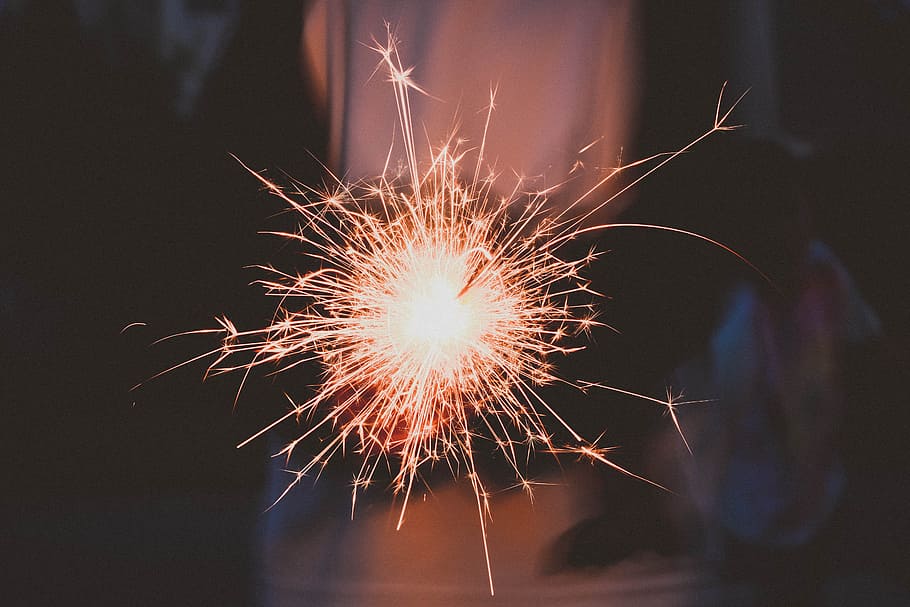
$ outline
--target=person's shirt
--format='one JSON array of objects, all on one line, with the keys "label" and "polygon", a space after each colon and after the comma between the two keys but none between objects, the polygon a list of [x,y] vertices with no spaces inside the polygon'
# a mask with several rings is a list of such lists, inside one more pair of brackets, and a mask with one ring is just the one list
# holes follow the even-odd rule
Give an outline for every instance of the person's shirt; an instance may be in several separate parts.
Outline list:
[{"label": "person's shirt", "polygon": [[[513,172],[531,180],[528,189],[548,187],[572,178],[556,197],[561,204],[573,200],[620,163],[622,150],[632,135],[637,97],[638,56],[635,5],[631,0],[554,2],[544,1],[468,1],[400,2],[385,0],[365,2],[316,0],[305,15],[302,45],[303,63],[329,125],[329,166],[350,181],[378,176],[383,170],[393,137],[401,142],[393,90],[382,70],[376,71],[381,57],[367,47],[386,43],[386,22],[397,39],[405,68],[414,67],[411,78],[429,95],[412,94],[410,102],[418,153],[427,161],[428,145],[439,145],[454,131],[472,147],[480,147],[492,87],[497,93],[484,155],[488,163],[505,176],[499,193],[508,193],[515,184]],[[625,200],[618,200],[601,217],[616,216]],[[599,192],[589,198],[589,205],[603,199]],[[473,159],[469,154],[468,171],[473,175]],[[392,166],[404,155],[393,153]]]}]

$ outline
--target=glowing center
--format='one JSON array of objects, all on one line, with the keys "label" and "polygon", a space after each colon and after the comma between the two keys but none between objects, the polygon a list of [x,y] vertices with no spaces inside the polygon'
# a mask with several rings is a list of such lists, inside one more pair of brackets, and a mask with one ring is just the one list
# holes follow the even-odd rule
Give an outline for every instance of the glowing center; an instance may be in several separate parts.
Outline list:
[{"label": "glowing center", "polygon": [[442,276],[435,276],[418,292],[404,302],[404,332],[408,339],[421,341],[429,345],[437,345],[441,348],[447,347],[465,335],[471,321],[471,309],[456,298],[459,288]]},{"label": "glowing center", "polygon": [[443,368],[455,364],[474,347],[482,336],[489,321],[489,305],[483,289],[471,289],[460,297],[459,293],[465,285],[466,275],[464,259],[445,255],[427,255],[413,259],[410,269],[397,284],[389,309],[389,335],[397,351],[413,356],[422,367]]}]

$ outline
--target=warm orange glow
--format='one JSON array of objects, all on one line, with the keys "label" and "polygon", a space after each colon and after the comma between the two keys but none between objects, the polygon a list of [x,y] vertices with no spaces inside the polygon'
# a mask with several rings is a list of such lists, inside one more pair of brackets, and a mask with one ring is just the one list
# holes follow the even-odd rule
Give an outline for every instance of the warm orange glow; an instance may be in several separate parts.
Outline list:
[{"label": "warm orange glow", "polygon": [[[560,250],[579,234],[623,225],[589,226],[584,221],[624,191],[679,154],[724,126],[729,113],[718,113],[713,128],[681,150],[628,165],[651,167],[619,193],[580,212],[581,204],[597,196],[597,186],[569,206],[549,208],[548,191],[524,192],[520,179],[506,198],[491,195],[496,176],[487,176],[483,155],[485,139],[472,148],[454,138],[430,151],[425,164],[418,159],[409,108],[410,90],[420,91],[401,64],[391,35],[386,45],[375,45],[397,98],[406,164],[398,173],[388,170],[370,183],[347,184],[337,179],[333,192],[286,191],[256,172],[252,174],[299,215],[299,229],[279,235],[298,243],[306,254],[318,261],[319,269],[299,276],[266,266],[269,277],[259,283],[280,302],[271,325],[242,332],[226,319],[220,321],[224,339],[210,372],[248,371],[258,365],[271,365],[284,372],[305,361],[319,362],[325,375],[311,398],[248,440],[289,418],[307,420],[307,430],[281,452],[288,457],[301,441],[312,434],[323,438],[322,446],[295,478],[319,471],[336,453],[354,450],[363,462],[354,480],[354,497],[373,480],[378,465],[389,461],[395,491],[403,496],[399,525],[404,521],[409,496],[422,468],[443,464],[470,479],[475,492],[485,551],[489,507],[487,491],[475,468],[475,440],[481,435],[503,453],[521,486],[530,492],[534,483],[524,475],[522,462],[529,451],[567,452],[623,470],[607,459],[607,449],[581,437],[537,392],[541,385],[567,381],[558,375],[553,363],[583,346],[583,333],[598,323],[594,306],[599,295],[591,290],[582,272],[596,257],[595,251],[580,259],[564,259]],[[603,388],[639,397],[633,393],[595,383],[571,383],[580,389]],[[571,437],[570,444],[554,444],[552,436],[557,429]],[[665,406],[676,422],[674,401],[642,397]],[[601,186],[622,170],[615,168],[597,185]]]}]

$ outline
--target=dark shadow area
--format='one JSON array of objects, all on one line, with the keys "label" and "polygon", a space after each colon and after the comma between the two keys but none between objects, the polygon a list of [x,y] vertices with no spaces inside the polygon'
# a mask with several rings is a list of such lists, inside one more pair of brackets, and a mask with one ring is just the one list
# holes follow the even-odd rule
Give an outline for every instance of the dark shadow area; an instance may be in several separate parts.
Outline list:
[{"label": "dark shadow area", "polygon": [[99,3],[115,33],[87,29],[72,4],[39,1],[0,15],[0,131],[4,143],[0,168],[3,208],[0,223],[0,389],[3,405],[3,529],[4,595],[9,604],[246,604],[250,603],[251,529],[262,509],[259,497],[264,446],[233,447],[281,407],[280,391],[264,384],[245,391],[240,405],[231,411],[240,378],[218,378],[201,385],[203,365],[189,366],[131,392],[132,385],[212,347],[212,339],[190,337],[150,347],[155,340],[184,330],[213,326],[215,315],[226,313],[248,322],[271,312],[247,284],[254,276],[244,267],[277,255],[277,243],[257,234],[280,208],[260,194],[257,183],[229,154],[256,168],[282,169],[311,182],[320,171],[308,153],[321,156],[322,139],[298,65],[300,2],[238,5],[236,26],[188,117],[174,111],[179,68],[162,62],[140,35],[117,34],[118,11],[130,13],[123,3]]}]

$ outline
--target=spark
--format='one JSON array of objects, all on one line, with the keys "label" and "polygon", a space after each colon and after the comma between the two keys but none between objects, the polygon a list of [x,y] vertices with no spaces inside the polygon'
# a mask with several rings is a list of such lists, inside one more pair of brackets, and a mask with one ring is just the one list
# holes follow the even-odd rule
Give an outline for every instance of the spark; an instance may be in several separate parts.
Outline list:
[{"label": "spark", "polygon": [[[387,43],[374,45],[395,95],[406,163],[399,173],[387,168],[373,180],[350,184],[332,175],[336,185],[321,192],[301,186],[289,191],[244,165],[264,186],[299,216],[297,230],[272,233],[296,243],[319,267],[306,273],[285,272],[269,265],[260,268],[267,276],[257,282],[279,301],[273,320],[266,327],[243,331],[223,317],[218,328],[199,331],[224,336],[207,374],[241,372],[245,381],[252,368],[268,365],[280,374],[310,361],[321,365],[322,377],[311,398],[299,404],[289,397],[290,411],[237,446],[240,447],[290,419],[303,420],[306,430],[276,455],[288,459],[308,436],[322,439],[318,450],[299,471],[275,504],[306,476],[319,473],[333,457],[353,449],[361,463],[353,478],[352,508],[383,462],[391,470],[393,491],[401,498],[398,528],[404,523],[409,499],[423,472],[443,464],[470,481],[475,498],[491,595],[494,580],[487,541],[490,495],[474,461],[479,441],[501,452],[528,497],[537,483],[526,477],[522,460],[535,451],[574,454],[660,487],[609,460],[610,449],[585,439],[541,396],[540,387],[563,382],[584,391],[598,387],[664,405],[682,436],[671,393],[665,401],[595,382],[573,382],[560,377],[553,360],[584,348],[583,337],[600,322],[593,303],[600,297],[583,277],[583,270],[598,256],[594,249],[580,259],[566,259],[562,248],[581,234],[633,224],[587,225],[585,220],[656,170],[714,132],[735,128],[726,124],[732,108],[722,111],[720,96],[712,128],[683,148],[614,169],[569,206],[552,210],[547,191],[524,193],[520,177],[507,197],[493,194],[496,177],[485,170],[484,152],[496,95],[492,88],[482,139],[474,150],[454,135],[429,151],[422,164],[414,141],[409,94],[426,94],[412,79],[413,69],[402,65],[391,31]],[[644,174],[601,202],[588,204],[619,171],[651,164]],[[637,228],[669,230],[700,238],[742,257],[720,243],[692,233],[661,226],[634,224]],[[470,154],[476,155],[475,166],[465,167]],[[559,434],[571,437],[565,444],[555,442]]]},{"label": "spark", "polygon": [[123,327],[120,332],[122,334],[134,327],[147,326],[147,323],[143,322],[132,322]]}]

